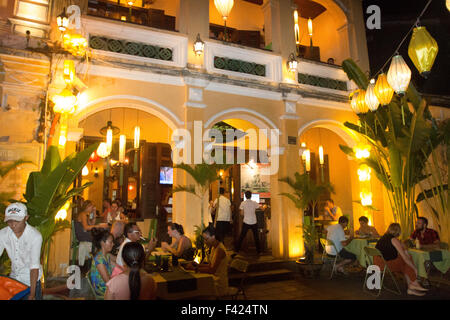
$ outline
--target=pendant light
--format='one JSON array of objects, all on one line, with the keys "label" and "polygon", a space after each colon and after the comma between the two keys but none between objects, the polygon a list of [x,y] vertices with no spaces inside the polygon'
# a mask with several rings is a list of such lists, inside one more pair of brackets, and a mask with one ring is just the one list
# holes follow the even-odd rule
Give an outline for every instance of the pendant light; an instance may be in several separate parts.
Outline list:
[{"label": "pendant light", "polygon": [[324,152],[323,147],[321,144],[319,147],[319,163],[322,167],[324,164]]},{"label": "pendant light", "polygon": [[310,150],[308,149],[306,150],[305,151],[305,168],[308,173],[311,169],[310,154]]},{"label": "pendant light", "polygon": [[405,94],[410,82],[411,78],[411,71],[410,69],[404,60],[401,55],[397,54],[392,58],[391,62],[390,67],[387,74],[387,80],[389,84],[394,90],[397,94],[401,95]]},{"label": "pendant light", "polygon": [[310,17],[308,20],[308,33],[310,37],[310,45],[312,48],[313,44],[312,40],[313,32],[313,27],[312,20]]},{"label": "pendant light", "polygon": [[224,40],[227,41],[228,39],[226,22],[233,6],[234,4],[234,0],[214,0],[214,3],[217,10],[218,10],[222,17],[224,21]]},{"label": "pendant light", "polygon": [[125,159],[125,155],[126,141],[126,135],[122,134],[119,138],[119,161],[120,163],[124,163]]},{"label": "pendant light", "polygon": [[382,72],[378,77],[374,89],[374,93],[381,105],[387,105],[391,102],[394,92],[392,88],[388,83],[386,75]]},{"label": "pendant light", "polygon": [[296,10],[294,10],[294,32],[296,44],[298,47],[300,44],[300,30],[299,26],[298,11]]},{"label": "pendant light", "polygon": [[99,145],[99,147],[97,149],[97,155],[102,158],[106,158],[109,154],[107,150],[107,144],[105,142],[101,142]]},{"label": "pendant light", "polygon": [[365,99],[366,91],[361,89],[356,99],[357,114],[366,113],[370,110],[369,109],[365,101]]},{"label": "pendant light", "polygon": [[110,154],[112,150],[113,138],[113,132],[112,128],[108,127],[106,135],[106,140],[107,150],[108,154]]},{"label": "pendant light", "polygon": [[414,28],[412,36],[409,45],[408,50],[408,54],[413,63],[423,77],[427,78],[433,65],[438,52],[438,45],[434,38],[429,33],[424,26]]},{"label": "pendant light", "polygon": [[351,93],[349,98],[350,98],[351,101],[350,104],[353,111],[354,112],[357,114],[358,112],[358,108],[356,103],[358,95],[359,95],[359,89]]},{"label": "pendant light", "polygon": [[378,99],[375,94],[375,88],[374,90],[375,84],[375,80],[373,79],[372,78],[367,88],[365,96],[365,102],[368,107],[371,111],[375,111],[377,110],[380,103]]}]

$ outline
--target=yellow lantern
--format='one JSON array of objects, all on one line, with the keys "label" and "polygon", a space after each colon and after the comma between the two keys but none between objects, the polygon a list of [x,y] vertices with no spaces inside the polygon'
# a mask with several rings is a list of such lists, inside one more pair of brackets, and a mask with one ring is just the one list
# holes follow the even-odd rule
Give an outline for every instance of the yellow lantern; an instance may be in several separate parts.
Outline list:
[{"label": "yellow lantern", "polygon": [[323,147],[324,146],[320,145],[318,151],[319,149],[319,161],[320,165],[323,165],[324,163],[324,152]]},{"label": "yellow lantern", "polygon": [[365,98],[365,102],[368,107],[371,111],[375,111],[377,110],[380,103],[378,99],[375,94],[375,88],[374,90],[375,85],[375,81],[376,80],[372,79],[369,84],[366,91]]},{"label": "yellow lantern", "polygon": [[410,82],[411,76],[411,71],[410,69],[404,60],[401,55],[397,54],[392,59],[387,75],[387,80],[389,84],[394,90],[397,94],[401,95],[405,94]]},{"label": "yellow lantern", "polygon": [[203,53],[205,44],[205,43],[201,40],[200,35],[198,32],[196,40],[194,44],[194,51],[196,54],[197,55],[201,55]]},{"label": "yellow lantern", "polygon": [[64,88],[60,93],[54,96],[53,96],[52,100],[54,103],[54,105],[53,109],[55,113],[61,113],[72,114],[75,112],[76,98],[70,90],[66,88]]},{"label": "yellow lantern", "polygon": [[293,53],[291,53],[287,62],[287,67],[289,72],[293,72],[295,73],[297,71],[298,63]]},{"label": "yellow lantern", "polygon": [[409,45],[408,50],[408,54],[415,66],[423,77],[427,78],[433,65],[438,52],[438,45],[434,38],[430,34],[425,27],[421,26],[421,27],[414,28],[412,36]]},{"label": "yellow lantern", "polygon": [[138,126],[136,126],[134,132],[134,147],[135,149],[139,149],[140,139],[140,127]]},{"label": "yellow lantern", "polygon": [[87,176],[89,173],[88,167],[85,165],[82,170],[82,176]]},{"label": "yellow lantern", "polygon": [[294,10],[294,30],[296,45],[300,45],[300,32],[299,28],[298,11],[296,10]]},{"label": "yellow lantern", "polygon": [[310,155],[310,151],[308,148],[307,151],[306,149],[304,153],[305,155],[305,162],[306,170],[308,173],[311,169]]},{"label": "yellow lantern", "polygon": [[366,181],[370,181],[371,175],[371,169],[368,165],[364,164],[361,164],[358,169],[357,172],[359,179],[359,181],[363,182]]},{"label": "yellow lantern", "polygon": [[450,0],[446,0],[446,6],[448,10],[449,12],[450,10]]},{"label": "yellow lantern", "polygon": [[364,159],[370,157],[370,152],[371,148],[370,145],[366,144],[359,144],[353,148],[353,150],[357,159]]},{"label": "yellow lantern", "polygon": [[356,103],[358,95],[359,95],[359,90],[355,90],[357,91],[352,92],[349,97],[351,101],[350,104],[353,111],[353,112],[358,113],[358,108]]},{"label": "yellow lantern", "polygon": [[124,163],[125,157],[126,140],[126,136],[124,135],[120,135],[119,142],[119,161],[120,163]]},{"label": "yellow lantern", "polygon": [[392,88],[388,83],[386,75],[382,72],[378,77],[378,78],[374,87],[374,93],[381,105],[387,105],[391,102],[394,92]]},{"label": "yellow lantern", "polygon": [[310,45],[312,48],[313,44],[312,40],[313,32],[313,27],[312,20],[310,17],[308,20],[308,33],[310,37]]},{"label": "yellow lantern", "polygon": [[64,61],[63,76],[64,80],[66,83],[67,84],[71,84],[73,81],[75,73],[75,68],[74,61],[72,60],[66,60]]},{"label": "yellow lantern", "polygon": [[361,203],[364,206],[368,206],[372,205],[372,193],[368,191],[363,191],[359,193],[361,194],[360,195]]},{"label": "yellow lantern", "polygon": [[358,110],[358,114],[362,113],[366,113],[370,110],[369,109],[365,101],[365,99],[366,91],[361,89],[357,97],[356,98],[356,105]]}]

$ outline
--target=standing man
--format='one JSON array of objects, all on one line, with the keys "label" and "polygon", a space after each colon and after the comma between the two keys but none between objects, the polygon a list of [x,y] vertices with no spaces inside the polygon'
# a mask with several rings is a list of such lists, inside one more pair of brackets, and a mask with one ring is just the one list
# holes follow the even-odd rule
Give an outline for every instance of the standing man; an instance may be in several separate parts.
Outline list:
[{"label": "standing man", "polygon": [[242,228],[241,232],[236,248],[236,252],[239,252],[242,244],[242,242],[250,228],[252,230],[255,243],[257,251],[257,255],[260,255],[261,251],[260,246],[257,227],[257,220],[255,211],[259,208],[259,204],[255,201],[251,200],[252,195],[251,191],[246,191],[245,196],[246,200],[241,203],[239,208],[240,210],[240,214],[244,216]]},{"label": "standing man", "polygon": [[229,199],[224,196],[225,189],[221,187],[219,191],[220,195],[219,198],[214,201],[214,206],[216,209],[216,219],[215,223],[216,233],[216,237],[218,240],[223,242],[227,233],[230,229],[232,221],[231,214],[231,203]]},{"label": "standing man", "polygon": [[0,230],[0,257],[5,249],[11,261],[11,272],[10,277],[25,284],[30,287],[30,292],[28,296],[23,298],[30,300],[42,300],[42,291],[40,279],[42,275],[42,267],[40,263],[40,258],[42,242],[42,237],[39,231],[25,222],[29,219],[26,206],[22,203],[13,203],[6,208],[4,221],[7,222],[8,226]]},{"label": "standing man", "polygon": [[339,217],[343,216],[342,211],[337,205],[335,205],[333,200],[331,199],[327,199],[326,202],[324,209],[325,213],[325,218],[330,218],[335,221],[338,220]]}]

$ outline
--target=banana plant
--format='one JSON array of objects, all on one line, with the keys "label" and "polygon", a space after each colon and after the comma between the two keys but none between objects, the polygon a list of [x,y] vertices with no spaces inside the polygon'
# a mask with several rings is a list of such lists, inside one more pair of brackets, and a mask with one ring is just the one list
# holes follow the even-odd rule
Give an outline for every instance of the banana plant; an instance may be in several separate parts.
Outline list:
[{"label": "banana plant", "polygon": [[26,191],[24,195],[29,217],[28,222],[39,230],[43,239],[41,250],[41,257],[43,258],[44,270],[44,277],[47,277],[47,271],[50,244],[52,236],[57,232],[71,226],[69,221],[65,220],[61,221],[55,221],[55,216],[62,206],[73,197],[79,194],[92,183],[89,182],[78,188],[73,187],[73,183],[81,171],[88,161],[90,156],[98,148],[98,143],[90,146],[84,150],[78,153],[73,152],[62,161],[61,160],[57,146],[50,146],[46,154],[43,165],[40,171],[30,173],[26,187]]},{"label": "banana plant", "polygon": [[290,186],[294,193],[281,193],[279,194],[291,200],[297,208],[303,211],[310,205],[312,208],[312,216],[310,217],[305,216],[303,220],[303,235],[306,252],[306,263],[313,263],[314,251],[317,238],[316,230],[314,222],[315,208],[321,196],[329,192],[334,194],[334,186],[330,183],[327,182],[323,183],[317,183],[312,180],[311,179],[308,173],[300,174],[296,172],[293,179],[289,177],[280,178],[279,181],[286,183]]},{"label": "banana plant", "polygon": [[[428,161],[434,150],[441,144],[448,144],[440,130],[436,120],[432,117],[426,100],[422,98],[411,82],[404,96],[395,95],[388,106],[380,106],[376,111],[358,114],[360,124],[345,122],[344,125],[355,132],[372,147],[371,156],[361,162],[368,165],[383,184],[387,191],[395,222],[400,223],[402,230],[402,238],[407,239],[413,230],[416,217],[415,212],[416,188],[425,180],[434,174],[426,169]],[[354,81],[360,89],[366,90],[369,82],[366,76],[361,70],[350,58],[343,62],[343,68],[349,79]],[[340,145],[341,150],[351,156],[355,156],[353,150],[346,146]],[[439,190],[444,191],[441,182]]]}]

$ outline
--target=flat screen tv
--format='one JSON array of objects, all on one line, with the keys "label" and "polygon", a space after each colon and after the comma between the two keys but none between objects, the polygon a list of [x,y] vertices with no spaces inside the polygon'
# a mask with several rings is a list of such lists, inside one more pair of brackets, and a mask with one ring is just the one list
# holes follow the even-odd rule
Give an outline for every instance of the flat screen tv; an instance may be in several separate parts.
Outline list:
[{"label": "flat screen tv", "polygon": [[171,167],[161,167],[160,170],[160,176],[159,183],[162,184],[173,184],[173,168]]}]

